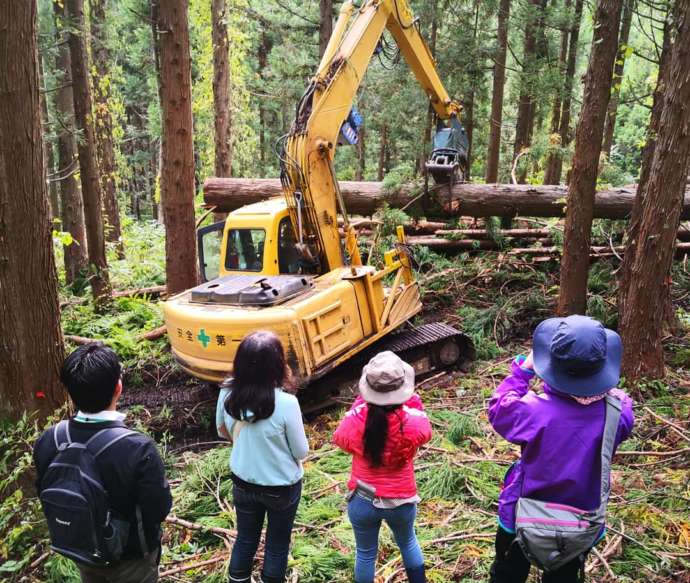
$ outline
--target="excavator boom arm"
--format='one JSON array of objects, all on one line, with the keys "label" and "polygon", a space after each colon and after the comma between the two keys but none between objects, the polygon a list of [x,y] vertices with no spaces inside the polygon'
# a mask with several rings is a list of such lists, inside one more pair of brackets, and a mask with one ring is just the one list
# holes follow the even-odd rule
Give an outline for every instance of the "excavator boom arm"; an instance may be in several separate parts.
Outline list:
[{"label": "excavator boom arm", "polygon": [[[450,98],[439,77],[433,57],[420,33],[406,0],[366,0],[359,9],[348,0],[342,6],[338,20],[317,72],[298,105],[296,117],[286,142],[282,164],[281,179],[290,214],[304,253],[312,258],[322,273],[345,265],[337,221],[339,211],[347,220],[346,210],[339,199],[337,181],[332,167],[339,133],[351,110],[354,99],[383,33],[387,29],[396,41],[402,54],[429,98],[438,116],[444,120],[460,112],[460,105]],[[353,265],[359,263],[354,232],[350,230],[350,242],[347,246]]]}]

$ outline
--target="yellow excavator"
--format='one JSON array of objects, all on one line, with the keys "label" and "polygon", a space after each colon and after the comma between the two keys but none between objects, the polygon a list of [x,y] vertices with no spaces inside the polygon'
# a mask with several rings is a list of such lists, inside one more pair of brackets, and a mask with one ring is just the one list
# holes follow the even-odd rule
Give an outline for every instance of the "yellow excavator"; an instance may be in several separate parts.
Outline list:
[{"label": "yellow excavator", "polygon": [[[337,144],[356,142],[359,116],[352,104],[372,57],[382,48],[383,34],[387,29],[427,95],[438,118],[449,122],[438,129],[429,168],[435,179],[446,182],[460,178],[466,162],[464,132],[457,118],[462,107],[448,95],[440,79],[434,61],[406,0],[366,0],[358,8],[349,0],[342,5],[337,23],[316,73],[297,106],[296,117],[281,151],[281,179],[284,197],[245,206],[229,214],[225,221],[198,230],[201,275],[204,283],[169,299],[164,305],[165,320],[175,360],[191,375],[217,383],[230,374],[236,348],[245,335],[260,328],[275,331],[283,341],[293,375],[303,387],[345,362],[377,350],[391,349],[413,363],[419,374],[461,363],[473,357],[471,341],[456,329],[440,322],[415,326],[409,321],[423,309],[403,228],[397,228],[397,244],[385,253],[382,267],[362,264],[355,226],[351,224],[338,185],[333,163]],[[344,234],[338,229],[340,217]]]}]

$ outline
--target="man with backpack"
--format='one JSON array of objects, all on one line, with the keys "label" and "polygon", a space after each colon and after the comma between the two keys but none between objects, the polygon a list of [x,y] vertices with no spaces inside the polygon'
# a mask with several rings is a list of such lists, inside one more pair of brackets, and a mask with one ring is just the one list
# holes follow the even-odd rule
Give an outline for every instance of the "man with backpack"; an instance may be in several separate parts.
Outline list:
[{"label": "man with backpack", "polygon": [[37,489],[48,524],[52,549],[76,562],[83,583],[155,583],[158,579],[158,564],[160,557],[161,524],[171,509],[172,499],[163,464],[154,441],[149,437],[127,428],[123,421],[126,416],[115,409],[122,390],[121,368],[117,353],[100,343],[92,343],[78,348],[67,357],[62,367],[61,378],[78,412],[72,419],[61,422],[45,431],[34,446],[34,460],[37,471]]}]

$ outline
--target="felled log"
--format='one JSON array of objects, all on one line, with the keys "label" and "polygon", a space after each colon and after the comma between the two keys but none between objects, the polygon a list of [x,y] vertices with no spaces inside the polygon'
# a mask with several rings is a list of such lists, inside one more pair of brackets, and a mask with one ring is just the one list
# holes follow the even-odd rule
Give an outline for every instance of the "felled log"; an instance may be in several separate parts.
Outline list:
[{"label": "felled log", "polygon": [[[461,215],[479,217],[495,216],[512,217],[520,215],[552,217],[563,216],[567,194],[567,187],[547,185],[541,186],[497,184],[477,184],[465,183],[448,186],[435,187],[429,195],[441,205],[443,214],[450,216]],[[247,204],[282,195],[280,180],[272,179],[208,178],[204,185],[204,198],[207,205],[216,207],[216,211],[228,212]],[[415,185],[404,185],[392,191],[385,191],[381,182],[354,182],[342,181],[340,187],[349,214],[371,215],[386,202],[397,208],[402,208],[420,196],[420,188]],[[635,194],[635,187],[623,187],[597,192],[594,213],[596,218],[624,219],[630,214]],[[690,219],[690,194],[686,191],[682,219]]]},{"label": "felled log", "polygon": [[[539,239],[550,238],[554,233],[548,229],[542,229],[526,228],[524,229],[502,229],[495,232],[496,237],[509,238]],[[440,229],[433,232],[437,236],[447,236],[471,239],[488,239],[490,236],[486,229]]]},{"label": "felled log", "polygon": [[[412,246],[425,246],[435,251],[453,253],[453,252],[487,250],[498,250],[499,246],[494,241],[486,239],[448,239],[437,237],[418,237],[407,237],[407,243]],[[547,256],[561,255],[562,251],[560,247],[550,245],[550,240],[546,239],[542,241],[548,245],[520,248],[509,248],[504,251],[510,255]],[[607,257],[621,255],[625,252],[625,246],[591,246],[590,251],[590,257]],[[676,246],[676,255],[682,255],[690,254],[690,243],[680,241]]]},{"label": "felled log", "polygon": [[433,250],[438,251],[454,252],[468,250],[491,250],[498,249],[498,245],[494,241],[487,239],[480,240],[478,239],[449,239],[437,237],[412,236],[407,238],[407,243],[412,246],[426,246]]}]

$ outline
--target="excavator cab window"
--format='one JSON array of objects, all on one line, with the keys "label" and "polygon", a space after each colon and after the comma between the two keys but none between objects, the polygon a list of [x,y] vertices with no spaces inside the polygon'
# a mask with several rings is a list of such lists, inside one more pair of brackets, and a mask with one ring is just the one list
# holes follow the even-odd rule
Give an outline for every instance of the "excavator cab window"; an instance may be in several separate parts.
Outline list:
[{"label": "excavator cab window", "polygon": [[298,250],[296,244],[297,243],[294,231],[289,217],[284,217],[279,224],[278,251],[279,274],[295,274],[300,273],[300,259]]},{"label": "excavator cab window", "polygon": [[238,228],[229,230],[228,234],[225,265],[226,269],[232,271],[253,271],[260,272],[263,267],[263,258],[266,233],[265,229]]},{"label": "excavator cab window", "polygon": [[221,247],[225,222],[221,221],[201,228],[197,231],[199,266],[202,281],[205,282],[219,277],[220,255]]}]

